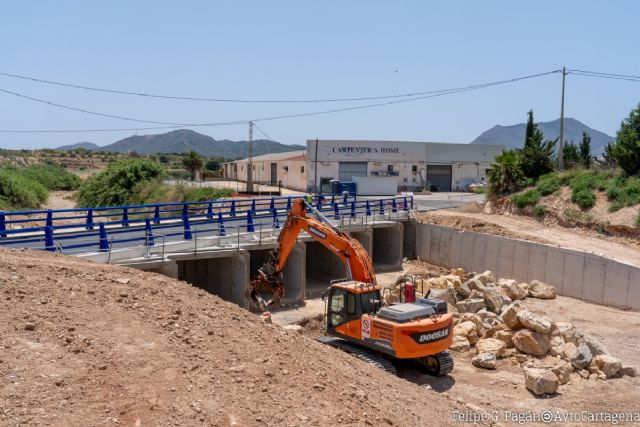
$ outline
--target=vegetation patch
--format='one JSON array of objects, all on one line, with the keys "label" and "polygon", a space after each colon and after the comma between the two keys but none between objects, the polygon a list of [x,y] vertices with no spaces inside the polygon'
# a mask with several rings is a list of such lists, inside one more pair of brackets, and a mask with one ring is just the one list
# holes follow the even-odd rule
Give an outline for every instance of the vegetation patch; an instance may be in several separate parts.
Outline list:
[{"label": "vegetation patch", "polygon": [[517,194],[511,197],[512,202],[519,208],[523,208],[530,205],[536,205],[540,201],[541,195],[539,191],[535,189],[531,189],[519,194]]},{"label": "vegetation patch", "polygon": [[537,204],[533,207],[532,211],[533,215],[538,218],[543,218],[546,212],[546,206],[541,204]]},{"label": "vegetation patch", "polygon": [[35,180],[26,177],[17,170],[12,168],[4,168],[0,170],[0,209],[5,210],[38,209],[42,203],[46,202],[48,195],[47,189],[42,184]]},{"label": "vegetation patch", "polygon": [[591,208],[595,205],[596,199],[594,192],[588,188],[583,188],[573,191],[572,194],[571,201],[579,206],[582,210],[586,210]]},{"label": "vegetation patch", "polygon": [[56,165],[50,164],[43,164],[41,165],[34,165],[18,170],[22,175],[30,179],[37,181],[49,190],[75,190],[80,187],[81,181],[78,176]]},{"label": "vegetation patch", "polygon": [[536,189],[540,192],[541,195],[546,196],[551,194],[557,191],[561,188],[560,178],[558,173],[550,173],[540,177],[536,185]]}]

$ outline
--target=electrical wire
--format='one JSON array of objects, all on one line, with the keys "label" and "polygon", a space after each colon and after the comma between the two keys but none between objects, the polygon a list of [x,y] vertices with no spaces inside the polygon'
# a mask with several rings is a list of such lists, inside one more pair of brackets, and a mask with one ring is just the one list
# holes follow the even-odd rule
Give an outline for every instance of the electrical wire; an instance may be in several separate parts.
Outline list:
[{"label": "electrical wire", "polygon": [[291,114],[225,122],[201,123],[181,123],[153,121],[97,112],[61,104],[25,95],[0,88],[0,92],[2,92],[26,99],[56,107],[99,116],[143,123],[168,125],[161,127],[149,127],[133,129],[134,128],[67,130],[0,130],[0,133],[61,133],[100,132],[134,130],[166,129],[180,127],[205,127],[247,124],[251,121],[255,122],[279,120],[284,119],[315,116],[385,106],[402,103],[410,102],[486,88],[544,76],[560,72],[561,70],[552,71],[487,83],[480,84],[442,91],[425,95],[382,102],[313,112],[297,113]]},{"label": "electrical wire", "polygon": [[269,140],[274,141],[276,141],[272,138],[264,131],[255,123],[253,123],[253,126],[265,137]]},{"label": "electrical wire", "polygon": [[570,69],[567,74],[582,76],[594,77],[617,80],[622,80],[634,82],[640,82],[640,76],[626,75],[622,74],[606,73],[591,71],[574,69]]},{"label": "electrical wire", "polygon": [[[61,86],[84,90],[116,94],[125,95],[165,99],[210,102],[247,103],[312,103],[335,102],[344,102],[363,101],[412,97],[468,88],[473,86],[426,91],[410,92],[411,93],[373,96],[342,98],[306,99],[247,99],[225,98],[213,98],[165,95],[140,92],[117,90],[93,87],[76,84],[59,82],[32,77],[0,72],[0,76],[22,79],[45,84]],[[537,75],[532,76],[526,76],[522,78],[536,77]],[[555,70],[549,73],[559,72],[562,70]]]}]

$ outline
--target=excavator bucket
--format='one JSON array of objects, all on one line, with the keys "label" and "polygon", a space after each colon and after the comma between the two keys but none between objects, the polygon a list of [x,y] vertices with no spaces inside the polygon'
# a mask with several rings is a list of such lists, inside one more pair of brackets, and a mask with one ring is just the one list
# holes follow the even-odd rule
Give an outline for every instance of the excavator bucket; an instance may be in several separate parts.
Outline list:
[{"label": "excavator bucket", "polygon": [[250,300],[261,313],[267,311],[269,306],[273,304],[279,304],[280,300],[284,294],[284,287],[283,283],[277,280],[271,280],[263,275],[259,274],[255,279],[251,281],[245,293],[246,298]]}]

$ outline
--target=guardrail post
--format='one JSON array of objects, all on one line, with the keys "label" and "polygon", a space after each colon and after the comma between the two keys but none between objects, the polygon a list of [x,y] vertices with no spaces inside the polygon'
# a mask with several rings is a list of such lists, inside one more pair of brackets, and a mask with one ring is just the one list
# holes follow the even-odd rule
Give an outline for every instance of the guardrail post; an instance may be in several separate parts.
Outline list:
[{"label": "guardrail post", "polygon": [[100,222],[102,223],[99,223],[99,249],[101,252],[105,252],[109,250],[109,244],[107,234],[104,223]]},{"label": "guardrail post", "polygon": [[382,215],[384,215],[384,203],[382,199],[380,199],[379,202],[379,213]]},{"label": "guardrail post", "polygon": [[145,245],[148,246],[154,246],[154,238],[153,234],[150,220],[147,218],[145,220],[145,236],[146,234]]},{"label": "guardrail post", "polygon": [[270,205],[270,211],[274,210],[275,208],[274,198],[272,197],[271,196]]},{"label": "guardrail post", "polygon": [[287,203],[286,208],[288,213],[291,209],[292,203],[291,196],[288,196],[287,199]]},{"label": "guardrail post", "polygon": [[396,200],[394,197],[392,200],[392,213],[396,213],[398,212],[397,207]]},{"label": "guardrail post", "polygon": [[252,201],[250,212],[251,210],[252,215],[255,215],[256,211],[256,201],[254,198]]},{"label": "guardrail post", "polygon": [[0,212],[0,237],[5,238],[6,236],[7,235],[3,232],[6,231],[6,223],[5,214],[4,212]]},{"label": "guardrail post", "polygon": [[156,224],[160,224],[160,207],[159,205],[155,205],[154,212],[154,217],[153,217],[155,225]]},{"label": "guardrail post", "polygon": [[317,201],[316,208],[319,212],[322,208],[322,195],[318,195],[317,197]]},{"label": "guardrail post", "polygon": [[85,229],[92,229],[94,228],[93,213],[93,209],[89,208],[87,209],[87,213],[86,220]]},{"label": "guardrail post", "polygon": [[123,207],[122,216],[122,224],[124,227],[128,227],[129,226],[128,209],[127,207]]},{"label": "guardrail post", "polygon": [[415,209],[414,208],[414,203],[413,205],[414,200],[413,202],[413,197],[411,197],[410,202],[411,210]]},{"label": "guardrail post", "polygon": [[334,219],[340,219],[340,215],[338,202],[333,204],[334,208]]},{"label": "guardrail post", "polygon": [[52,227],[53,225],[53,213],[51,209],[50,208],[47,212],[45,227]]},{"label": "guardrail post", "polygon": [[273,228],[276,229],[280,228],[278,218],[278,214],[276,209],[275,208],[272,210],[273,220]]},{"label": "guardrail post", "polygon": [[408,211],[407,200],[407,198],[406,195],[403,199],[403,209],[404,211]]},{"label": "guardrail post", "polygon": [[182,218],[184,231],[184,239],[186,240],[190,240],[192,239],[192,235],[191,231],[189,218],[188,213],[188,206],[185,202],[185,204],[183,204],[182,214]]},{"label": "guardrail post", "polygon": [[222,214],[219,210],[218,215],[218,228],[219,234],[220,236],[224,236],[226,235],[225,230],[223,218]]},{"label": "guardrail post", "polygon": [[331,203],[332,205],[335,204],[335,194],[332,194],[331,199]]},{"label": "guardrail post", "polygon": [[366,208],[366,216],[370,216],[372,215],[371,208],[369,200],[366,200],[365,206]]},{"label": "guardrail post", "polygon": [[207,217],[208,219],[212,219],[213,217],[213,209],[212,202],[210,202],[208,203],[207,212]]},{"label": "guardrail post", "polygon": [[355,218],[356,216],[356,211],[355,202],[351,202],[351,218]]},{"label": "guardrail post", "polygon": [[253,222],[252,214],[250,210],[248,211],[247,212],[247,232],[254,232],[255,230]]},{"label": "guardrail post", "polygon": [[230,216],[235,217],[236,215],[236,209],[235,200],[232,200],[230,211]]},{"label": "guardrail post", "polygon": [[348,194],[344,194],[343,197],[343,205],[347,205],[348,201]]},{"label": "guardrail post", "polygon": [[44,231],[45,233],[45,250],[50,251],[55,251],[55,247],[53,239],[53,227],[51,226],[46,226]]}]

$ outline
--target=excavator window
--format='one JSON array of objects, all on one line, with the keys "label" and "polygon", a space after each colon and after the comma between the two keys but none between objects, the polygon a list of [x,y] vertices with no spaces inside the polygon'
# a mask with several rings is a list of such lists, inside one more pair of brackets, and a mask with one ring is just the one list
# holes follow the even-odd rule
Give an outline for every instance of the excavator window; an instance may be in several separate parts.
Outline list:
[{"label": "excavator window", "polygon": [[344,323],[345,319],[345,300],[347,293],[344,289],[336,288],[332,288],[330,292],[329,309],[330,312],[328,316],[332,326],[334,327]]},{"label": "excavator window", "polygon": [[380,291],[377,290],[366,294],[362,294],[361,302],[362,306],[362,313],[375,313],[379,310],[381,306],[381,302]]},{"label": "excavator window", "polygon": [[356,314],[356,295],[351,293],[347,293],[347,313],[348,315],[352,315]]}]

